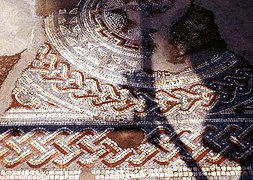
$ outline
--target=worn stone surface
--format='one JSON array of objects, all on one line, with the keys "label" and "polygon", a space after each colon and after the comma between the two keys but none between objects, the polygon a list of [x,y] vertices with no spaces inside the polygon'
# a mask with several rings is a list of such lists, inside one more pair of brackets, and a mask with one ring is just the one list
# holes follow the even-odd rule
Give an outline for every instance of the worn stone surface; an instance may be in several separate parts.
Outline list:
[{"label": "worn stone surface", "polygon": [[109,138],[116,142],[118,146],[124,149],[129,148],[136,148],[141,144],[144,139],[144,133],[141,129],[129,128],[120,128],[122,129],[117,129],[112,132],[109,134]]},{"label": "worn stone surface", "polygon": [[18,61],[21,57],[21,54],[17,54],[13,56],[1,56],[0,59],[0,89],[1,87],[1,86],[8,75],[9,71],[13,69],[13,67]]},{"label": "worn stone surface", "polygon": [[13,0],[2,0],[0,8],[0,18],[1,22],[0,27],[1,31],[0,36],[1,41],[0,42],[0,55],[13,55],[21,52],[28,48],[32,41],[34,37],[34,30],[40,21],[40,20],[35,14],[35,9],[33,4],[33,0],[28,1],[26,0],[21,0],[17,1]]},{"label": "worn stone surface", "polygon": [[242,1],[238,0],[232,0],[234,1],[226,0],[221,1],[223,2],[218,1],[202,0],[195,0],[195,4],[196,3],[213,12],[215,17],[215,23],[218,25],[221,36],[227,44],[228,49],[243,57],[248,60],[253,65],[253,27],[252,29],[253,23],[252,17],[253,15],[253,1],[249,0]]},{"label": "worn stone surface", "polygon": [[[1,104],[0,109],[0,114],[4,113],[11,103],[11,93],[15,84],[17,80],[20,76],[22,71],[28,66],[33,59],[40,44],[44,42],[44,32],[42,28],[42,19],[36,16],[35,11],[34,4],[34,0],[22,0],[18,1],[10,0],[11,1],[2,0],[0,8],[0,18],[1,22],[0,27],[0,47],[1,65],[3,68],[1,77],[0,100]],[[16,58],[15,54],[19,54],[20,60]],[[8,59],[6,55],[10,56]]]},{"label": "worn stone surface", "polygon": [[88,168],[84,167],[83,169],[82,167],[82,171],[79,177],[79,180],[96,180],[96,178]]},{"label": "worn stone surface", "polygon": [[80,0],[36,0],[36,14],[39,16],[47,16],[51,14],[53,12],[57,10],[62,8],[69,7],[76,5],[79,1]]}]

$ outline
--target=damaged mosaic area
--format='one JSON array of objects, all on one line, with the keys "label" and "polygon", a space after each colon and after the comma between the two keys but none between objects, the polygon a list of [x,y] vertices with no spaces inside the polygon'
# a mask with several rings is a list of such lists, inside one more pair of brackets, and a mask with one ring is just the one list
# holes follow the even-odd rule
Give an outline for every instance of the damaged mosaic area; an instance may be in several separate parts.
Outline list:
[{"label": "damaged mosaic area", "polygon": [[[250,178],[252,174],[252,138],[253,128],[252,124],[253,96],[253,68],[248,62],[226,49],[226,44],[220,35],[211,12],[201,7],[185,1],[185,7],[178,6],[183,2],[174,0],[160,1],[88,0],[81,0],[76,6],[58,10],[43,20],[47,40],[42,44],[30,65],[20,75],[11,94],[12,104],[0,118],[0,179],[81,179],[82,168],[87,167],[89,173],[97,179],[216,179],[229,179]],[[138,140],[134,147],[123,147],[113,138],[115,131],[136,129],[143,137],[122,137],[123,142]],[[188,53],[204,52],[205,58],[198,54],[199,61],[193,62]],[[178,14],[187,14],[177,19],[156,21],[160,18]],[[173,25],[158,29],[164,23]],[[210,31],[210,36],[206,37],[205,29]],[[163,47],[167,42],[168,48]],[[161,37],[165,40],[160,43]],[[173,54],[164,53],[168,51]]]}]

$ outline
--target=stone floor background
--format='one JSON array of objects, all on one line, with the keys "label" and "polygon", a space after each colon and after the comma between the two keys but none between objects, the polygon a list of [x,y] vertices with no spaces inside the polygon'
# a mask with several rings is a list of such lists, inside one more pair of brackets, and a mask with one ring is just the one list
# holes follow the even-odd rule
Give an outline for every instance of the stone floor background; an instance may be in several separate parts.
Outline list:
[{"label": "stone floor background", "polygon": [[194,2],[213,12],[215,16],[215,22],[218,26],[221,35],[228,45],[228,49],[234,52],[238,55],[243,57],[247,60],[253,65],[253,10],[253,0],[246,0],[242,1],[238,0],[224,0],[220,1],[216,0],[195,0]]}]

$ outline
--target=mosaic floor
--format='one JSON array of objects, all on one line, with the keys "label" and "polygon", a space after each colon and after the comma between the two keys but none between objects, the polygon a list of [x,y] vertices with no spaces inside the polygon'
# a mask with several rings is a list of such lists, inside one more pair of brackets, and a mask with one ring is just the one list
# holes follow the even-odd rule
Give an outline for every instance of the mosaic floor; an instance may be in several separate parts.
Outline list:
[{"label": "mosaic floor", "polygon": [[[47,39],[38,50],[31,64],[23,71],[12,92],[12,104],[0,118],[0,179],[166,179],[253,179],[252,161],[253,149],[253,87],[253,67],[245,60],[227,49],[220,51],[214,48],[208,49],[203,45],[209,44],[213,47],[217,46],[214,42],[219,42],[219,47],[223,42],[212,20],[203,18],[210,13],[198,6],[190,5],[190,0],[184,8],[181,1],[167,0],[161,1],[91,0],[81,0],[76,6],[58,10],[51,15],[44,18],[44,27]],[[179,21],[174,15],[191,13]],[[174,24],[170,32],[168,24]],[[177,33],[181,27],[182,34]],[[190,36],[183,37],[187,32]],[[173,43],[168,43],[171,38]]]}]

